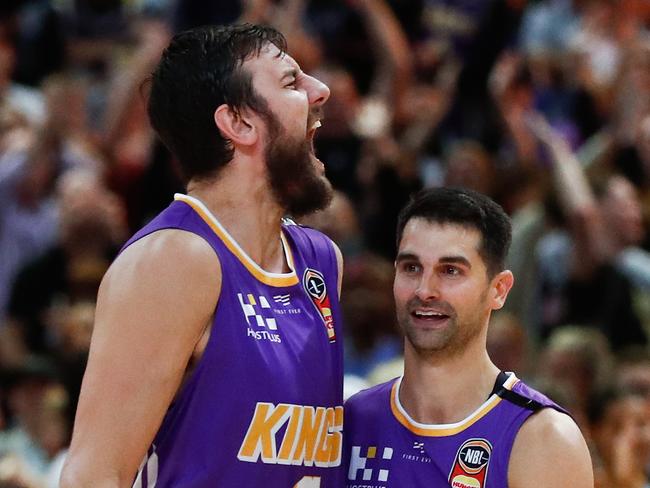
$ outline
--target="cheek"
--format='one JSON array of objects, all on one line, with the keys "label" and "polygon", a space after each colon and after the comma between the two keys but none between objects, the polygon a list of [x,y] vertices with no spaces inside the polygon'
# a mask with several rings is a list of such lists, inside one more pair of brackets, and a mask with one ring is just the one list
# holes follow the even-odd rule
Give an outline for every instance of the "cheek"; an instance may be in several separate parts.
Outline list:
[{"label": "cheek", "polygon": [[464,309],[470,310],[471,309],[482,308],[489,299],[489,290],[485,288],[477,286],[477,284],[473,282],[464,282],[447,287],[443,296],[458,310],[461,311]]},{"label": "cheek", "polygon": [[414,291],[414,287],[411,280],[399,276],[395,278],[393,286],[393,292],[395,301],[397,305],[403,304],[410,299]]},{"label": "cheek", "polygon": [[441,284],[440,286],[443,291],[450,296],[471,298],[472,296],[477,295],[477,287],[474,281],[470,278],[458,277],[452,278],[440,279]]},{"label": "cheek", "polygon": [[286,113],[290,116],[301,120],[297,120],[294,122],[304,122],[304,120],[307,116],[309,111],[309,104],[306,96],[300,90],[295,90],[293,91],[288,91],[285,97],[278,100],[278,110]]}]

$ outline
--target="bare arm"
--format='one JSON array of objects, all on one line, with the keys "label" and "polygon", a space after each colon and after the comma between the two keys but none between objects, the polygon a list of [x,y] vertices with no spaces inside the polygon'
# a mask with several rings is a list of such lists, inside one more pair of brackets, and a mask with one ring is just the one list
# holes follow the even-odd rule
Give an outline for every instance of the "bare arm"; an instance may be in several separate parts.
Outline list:
[{"label": "bare arm", "polygon": [[103,123],[103,146],[109,154],[118,140],[123,135],[125,122],[131,111],[137,110],[142,101],[139,97],[139,85],[154,68],[170,38],[170,34],[164,24],[158,21],[144,21],[138,24],[139,36],[139,44],[130,58],[126,66],[117,72],[117,76],[111,81],[111,89],[109,93],[109,100]]},{"label": "bare arm", "polygon": [[555,131],[541,114],[535,114],[528,119],[528,125],[533,133],[548,150],[553,168],[554,182],[563,206],[569,215],[580,213],[595,205],[595,202],[592,191],[580,163],[565,140]]},{"label": "bare arm", "polygon": [[526,166],[533,165],[536,160],[536,143],[535,138],[526,127],[525,116],[533,110],[528,83],[517,81],[517,74],[524,62],[520,55],[506,50],[500,56],[493,68],[488,81],[490,92],[497,108],[498,108],[504,124],[515,148],[521,165]]},{"label": "bare arm", "polygon": [[395,112],[401,110],[403,94],[411,82],[412,71],[411,54],[407,38],[397,18],[387,3],[383,0],[348,0],[351,5],[358,10],[365,22],[378,65],[378,69],[372,88],[372,92],[388,104],[396,107]]},{"label": "bare arm", "polygon": [[587,275],[598,265],[611,259],[614,254],[614,247],[610,236],[605,228],[594,194],[581,164],[573,153],[567,142],[550,125],[542,115],[534,115],[528,119],[528,124],[532,132],[547,149],[551,159],[553,182],[557,192],[559,202],[570,223],[570,229],[576,244],[576,254],[581,258],[574,261],[574,272],[579,276]]},{"label": "bare arm", "polygon": [[456,86],[461,67],[460,63],[455,60],[446,62],[436,77],[432,86],[433,90],[424,93],[419,100],[418,115],[409,126],[405,128],[400,140],[404,150],[412,154],[419,154],[424,151],[425,146],[433,135],[439,124],[448,112],[455,98],[456,92]]},{"label": "bare arm", "polygon": [[510,488],[526,488],[532,485],[547,488],[593,488],[594,484],[592,464],[586,443],[578,427],[570,417],[550,408],[546,408],[530,417],[523,425],[516,437],[511,456],[508,472],[508,484]]},{"label": "bare arm", "polygon": [[176,230],[162,230],[131,245],[115,262],[104,278],[99,291],[95,322],[88,363],[82,386],[70,451],[62,474],[61,487],[94,488],[131,486],[138,468],[180,384],[188,362],[196,345],[212,317],[221,285],[221,274],[218,258],[206,242],[194,234]]}]

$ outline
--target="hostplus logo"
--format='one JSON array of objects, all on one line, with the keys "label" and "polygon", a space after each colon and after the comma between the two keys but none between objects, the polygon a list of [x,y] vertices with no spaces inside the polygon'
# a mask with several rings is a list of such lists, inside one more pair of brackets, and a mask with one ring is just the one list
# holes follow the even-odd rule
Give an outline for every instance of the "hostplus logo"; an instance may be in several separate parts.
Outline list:
[{"label": "hostplus logo", "polygon": [[379,452],[378,446],[368,446],[363,456],[361,446],[352,446],[348,475],[348,481],[347,488],[386,488],[385,484],[388,480],[389,472],[385,467],[393,456],[393,449],[390,447],[385,447]]},{"label": "hostplus logo", "polygon": [[263,296],[255,296],[249,293],[245,296],[239,292],[237,295],[246,320],[248,325],[247,335],[256,340],[265,340],[278,343],[282,343],[280,333],[277,333],[278,328],[277,323],[275,318],[271,316],[273,314],[272,309],[267,299]]}]

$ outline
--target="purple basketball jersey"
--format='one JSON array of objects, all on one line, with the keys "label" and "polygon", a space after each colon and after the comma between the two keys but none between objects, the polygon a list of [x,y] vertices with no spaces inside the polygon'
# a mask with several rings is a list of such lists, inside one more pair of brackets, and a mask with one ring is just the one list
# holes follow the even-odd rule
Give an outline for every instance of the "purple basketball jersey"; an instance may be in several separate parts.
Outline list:
[{"label": "purple basketball jersey", "polygon": [[510,455],[515,437],[524,421],[538,409],[550,407],[566,412],[542,394],[530,388],[511,374],[490,398],[463,421],[452,424],[438,425],[421,424],[411,419],[400,403],[397,395],[401,378],[365,390],[350,398],[345,405],[346,425],[344,447],[344,459],[346,463],[347,488],[401,488],[405,487],[504,488],[508,486],[507,474]]},{"label": "purple basketball jersey", "polygon": [[205,239],[218,255],[223,279],[209,339],[203,355],[170,406],[135,480],[134,487],[182,488],[233,487],[340,487],[345,482],[341,464],[343,419],[342,396],[342,332],[337,290],[337,261],[331,242],[321,233],[289,223],[283,224],[281,237],[291,272],[280,274],[267,273],[252,261],[200,201],[184,195],[176,195],[176,200],[124,246],[160,229],[180,229],[195,233]]}]

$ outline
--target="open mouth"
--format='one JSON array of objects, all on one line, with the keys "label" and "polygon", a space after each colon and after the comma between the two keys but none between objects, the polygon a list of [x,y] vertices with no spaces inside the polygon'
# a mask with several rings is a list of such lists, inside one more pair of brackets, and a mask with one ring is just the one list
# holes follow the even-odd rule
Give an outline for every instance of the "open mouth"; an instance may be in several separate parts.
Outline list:
[{"label": "open mouth", "polygon": [[316,159],[322,168],[323,164],[316,156],[315,151],[314,140],[315,134],[317,129],[322,126],[321,120],[316,118],[309,127],[307,134],[307,138],[309,142],[310,152],[313,158]]},{"label": "open mouth", "polygon": [[432,325],[440,324],[444,322],[451,317],[449,315],[441,312],[428,310],[415,310],[411,312],[411,316],[419,322],[428,323]]},{"label": "open mouth", "polygon": [[311,152],[315,154],[314,143],[314,137],[317,129],[322,126],[321,122],[320,120],[316,120],[310,127],[308,131],[307,132],[307,137],[310,142]]}]

